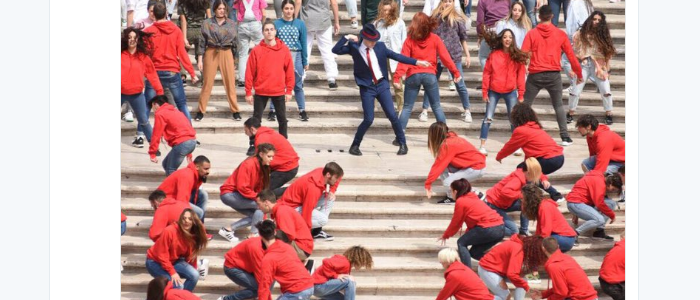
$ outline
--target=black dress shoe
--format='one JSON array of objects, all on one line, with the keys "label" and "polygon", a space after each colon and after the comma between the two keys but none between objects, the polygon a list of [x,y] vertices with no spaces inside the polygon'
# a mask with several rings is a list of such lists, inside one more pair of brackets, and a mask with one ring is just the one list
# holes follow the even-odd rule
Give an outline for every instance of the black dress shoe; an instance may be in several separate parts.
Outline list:
[{"label": "black dress shoe", "polygon": [[396,146],[400,146],[399,142],[398,141],[396,137],[392,142],[392,145]]},{"label": "black dress shoe", "polygon": [[406,155],[408,151],[407,145],[406,144],[402,144],[399,149],[397,153],[397,155]]},{"label": "black dress shoe", "polygon": [[204,116],[202,112],[197,112],[197,113],[194,119],[196,121],[200,121],[202,120]]},{"label": "black dress shoe", "polygon": [[358,145],[352,145],[349,150],[349,153],[352,155],[358,156],[362,156],[362,152],[360,150]]}]

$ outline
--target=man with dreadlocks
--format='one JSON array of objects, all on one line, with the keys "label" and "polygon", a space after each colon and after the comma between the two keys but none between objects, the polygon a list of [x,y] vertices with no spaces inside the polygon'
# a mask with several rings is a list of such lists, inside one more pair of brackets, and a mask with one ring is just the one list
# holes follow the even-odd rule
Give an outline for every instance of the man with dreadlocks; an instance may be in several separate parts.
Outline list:
[{"label": "man with dreadlocks", "polygon": [[567,123],[571,123],[577,106],[580,95],[588,79],[590,79],[596,84],[601,96],[606,114],[605,123],[609,125],[613,123],[612,110],[613,106],[612,97],[609,79],[610,61],[616,50],[613,43],[604,13],[595,10],[586,20],[578,31],[572,36],[574,53],[579,61],[582,69],[582,77],[583,81],[576,85],[570,95],[569,102],[569,111],[567,115]]},{"label": "man with dreadlocks", "polygon": [[337,299],[354,300],[356,287],[354,278],[350,274],[352,266],[357,270],[362,268],[371,269],[373,265],[373,260],[371,255],[364,247],[358,246],[353,246],[348,249],[341,255],[335,255],[329,258],[323,259],[322,265],[315,271],[312,277],[314,281],[314,295],[320,299]]}]

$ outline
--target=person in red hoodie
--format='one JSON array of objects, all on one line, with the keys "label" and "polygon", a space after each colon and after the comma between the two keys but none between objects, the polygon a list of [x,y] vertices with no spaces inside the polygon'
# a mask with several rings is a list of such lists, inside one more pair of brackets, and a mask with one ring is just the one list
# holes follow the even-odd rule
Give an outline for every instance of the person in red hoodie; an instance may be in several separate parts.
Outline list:
[{"label": "person in red hoodie", "polygon": [[238,238],[234,237],[234,231],[243,227],[251,226],[250,233],[253,235],[257,234],[257,229],[254,225],[263,220],[263,213],[259,210],[255,200],[259,192],[269,188],[270,178],[270,164],[276,153],[273,145],[265,143],[258,145],[257,156],[246,158],[227,179],[220,188],[220,197],[222,202],[247,217],[245,217],[233,223],[228,227],[224,226],[219,230],[219,234],[230,242],[238,242]]},{"label": "person in red hoodie", "polygon": [[176,289],[173,288],[173,283],[169,281],[166,277],[161,276],[156,278],[149,282],[147,291],[146,300],[202,300],[191,292],[186,290]]},{"label": "person in red hoodie", "polygon": [[196,157],[192,163],[189,163],[187,167],[174,172],[167,177],[157,189],[162,191],[169,197],[186,203],[190,203],[191,207],[202,221],[204,220],[208,195],[201,187],[202,183],[206,182],[206,179],[210,171],[211,165],[209,159],[205,156],[200,155]]},{"label": "person in red hoodie", "polygon": [[[268,190],[264,190],[258,194],[256,201],[261,211],[266,214],[271,214],[272,219],[276,222],[278,236],[285,242],[292,246],[296,253],[296,257],[301,261],[306,261],[311,254],[314,248],[313,239],[306,223],[296,211],[289,206],[280,204],[272,191]],[[313,260],[308,260],[307,265],[313,266]]]},{"label": "person in red hoodie", "polygon": [[176,171],[180,166],[186,156],[191,163],[192,153],[196,146],[196,133],[194,129],[187,119],[170,104],[165,96],[157,96],[150,102],[155,110],[155,128],[153,132],[153,140],[150,144],[149,149],[149,155],[152,162],[158,163],[157,155],[161,138],[163,136],[168,144],[172,149],[163,160],[162,164],[167,176]]},{"label": "person in red hoodie", "polygon": [[443,183],[443,185],[447,190],[446,198],[436,203],[440,204],[453,204],[455,203],[449,188],[450,184],[454,181],[461,178],[472,181],[482,177],[485,171],[485,156],[481,153],[465,139],[458,136],[454,131],[450,131],[446,124],[442,122],[435,122],[430,126],[428,134],[428,148],[435,158],[435,161],[432,166],[425,182],[425,187],[427,198],[430,199],[432,195],[432,184],[439,176]]},{"label": "person in red hoodie", "polygon": [[[261,263],[261,270],[258,282],[260,287],[271,287],[273,283],[273,279],[279,283],[282,295],[276,299],[280,300],[309,300],[314,291],[314,283],[309,272],[305,269],[303,264],[298,260],[294,249],[289,245],[276,239],[274,224],[271,222],[261,223],[259,231],[262,240],[265,253]],[[258,288],[257,295],[259,300],[272,300],[270,289],[264,288]],[[270,192],[270,195],[275,195]]]},{"label": "person in red hoodie", "polygon": [[606,294],[610,296],[615,300],[625,300],[625,238],[624,233],[621,236],[621,240],[615,244],[611,250],[605,256],[599,272],[599,280],[602,291]]},{"label": "person in red hoodie", "polygon": [[577,235],[573,228],[569,224],[559,208],[557,203],[550,199],[543,199],[543,194],[540,188],[531,182],[522,187],[522,212],[529,220],[533,220],[537,221],[535,234],[543,237],[547,237],[551,236],[557,239],[560,246],[560,250],[565,253],[572,249],[575,243],[575,239]]},{"label": "person in red hoodie", "polygon": [[335,194],[344,173],[343,169],[335,162],[329,162],[322,168],[317,168],[299,178],[294,182],[285,190],[280,199],[280,203],[291,207],[300,213],[312,232],[314,239],[324,239],[328,241],[333,240],[333,236],[328,234],[322,230],[322,226],[326,225],[336,197]]},{"label": "person in red hoodie", "polygon": [[186,209],[180,216],[179,220],[176,224],[172,224],[167,227],[156,241],[154,245],[149,248],[147,252],[146,267],[149,273],[155,278],[163,276],[172,281],[175,288],[184,289],[192,292],[196,286],[201,273],[197,270],[197,256],[206,248],[207,242],[207,237],[203,225],[191,209]]},{"label": "person in red hoodie", "polygon": [[561,300],[565,299],[578,300],[593,300],[599,298],[595,289],[594,289],[585,272],[573,258],[561,252],[556,239],[552,237],[544,238],[543,245],[543,249],[548,258],[544,266],[552,283],[552,288],[543,291],[535,290],[531,292],[532,299],[537,300],[542,299]]},{"label": "person in red hoodie", "polygon": [[[243,289],[229,295],[218,298],[218,300],[229,300],[248,299],[255,298],[258,294],[258,281],[261,276],[261,264],[263,259],[264,253],[262,238],[260,236],[256,236],[239,243],[225,254],[224,273],[227,277]],[[274,233],[275,224],[270,220],[266,220],[254,225],[259,233],[261,228]]]},{"label": "person in red hoodie", "polygon": [[268,127],[261,126],[261,120],[253,117],[244,122],[244,129],[245,133],[250,139],[250,147],[247,153],[248,157],[254,155],[255,151],[255,147],[263,143],[268,143],[273,145],[276,149],[275,158],[270,164],[271,171],[270,176],[270,185],[269,189],[275,191],[277,196],[281,196],[282,191],[278,189],[291,180],[297,175],[299,166],[299,156],[289,141],[276,131]]},{"label": "person in red hoodie", "polygon": [[599,124],[598,120],[592,114],[586,114],[579,117],[575,126],[581,135],[586,138],[590,156],[582,161],[582,168],[585,173],[592,169],[607,174],[617,173],[620,167],[625,164],[625,142],[620,135],[611,130],[607,125]]},{"label": "person in red hoodie", "polygon": [[513,294],[515,300],[522,300],[530,289],[527,281],[521,275],[522,271],[529,272],[536,271],[546,261],[547,257],[542,250],[542,244],[543,238],[539,236],[520,237],[516,233],[506,241],[496,246],[492,249],[480,260],[477,272],[479,276],[494,295],[496,300],[503,300],[511,298],[506,282],[511,282],[515,286],[515,290]]},{"label": "person in red hoodie", "polygon": [[544,5],[539,8],[538,14],[540,21],[535,29],[529,31],[526,35],[522,45],[522,51],[530,54],[530,61],[524,97],[524,103],[531,106],[542,87],[548,91],[552,105],[555,110],[563,147],[573,144],[568,132],[567,125],[566,112],[562,101],[561,60],[563,51],[571,64],[572,69],[577,76],[576,83],[582,83],[582,69],[574,53],[566,33],[552,24],[553,13],[550,5]]},{"label": "person in red hoodie", "polygon": [[454,198],[457,199],[453,216],[449,225],[443,234],[438,240],[444,246],[447,240],[461,229],[462,223],[466,223],[467,228],[464,234],[458,239],[457,243],[460,259],[465,265],[471,268],[471,258],[479,260],[486,252],[489,249],[503,239],[505,230],[503,220],[494,210],[490,208],[471,191],[471,184],[465,179],[454,180],[450,186]]},{"label": "person in red hoodie", "polygon": [[148,199],[153,209],[155,210],[153,219],[149,231],[149,238],[155,242],[160,236],[165,228],[173,223],[177,223],[183,211],[190,208],[190,204],[182,201],[179,201],[173,198],[168,198],[164,192],[160,190],[155,190],[150,194]]},{"label": "person in red hoodie", "polygon": [[[195,72],[184,44],[184,38],[182,32],[179,27],[167,19],[167,9],[163,2],[157,2],[153,8],[153,13],[156,19],[155,23],[143,31],[148,33],[152,33],[152,46],[153,54],[152,59],[161,84],[171,92],[175,101],[177,108],[186,116],[187,120],[191,120],[191,116],[187,107],[187,103],[182,80],[180,74],[180,68],[181,64],[187,71],[191,75],[193,84],[199,80]],[[145,91],[146,100],[151,99],[156,95],[153,84],[146,80]]]},{"label": "person in red hoodie", "polygon": [[154,67],[153,63],[150,58],[151,54],[151,50],[148,46],[150,43],[150,34],[145,33],[141,30],[130,27],[124,30],[122,34],[121,41],[121,104],[128,102],[136,114],[138,122],[137,135],[131,145],[135,147],[142,148],[144,143],[143,138],[144,134],[147,141],[151,143],[152,128],[149,122],[148,115],[148,109],[146,103],[146,99],[143,93],[144,85],[144,77],[148,78],[153,84],[157,95],[163,95],[163,90]]},{"label": "person in red hoodie", "polygon": [[342,255],[337,255],[324,259],[321,266],[317,268],[312,277],[314,281],[314,296],[320,299],[336,299],[355,300],[356,285],[354,277],[350,274],[352,266],[357,270],[364,268],[371,271],[373,264],[373,260],[371,254],[363,246],[353,246],[345,251]]},{"label": "person in red hoodie", "polygon": [[478,277],[473,270],[467,268],[464,264],[460,262],[457,251],[451,248],[444,248],[438,254],[438,259],[445,270],[444,276],[445,278],[445,284],[437,296],[435,300],[447,300],[453,297],[457,300],[493,300],[494,298],[489,292],[486,286]]},{"label": "person in red hoodie", "polygon": [[605,177],[604,174],[596,170],[592,170],[577,181],[566,198],[568,210],[574,215],[574,224],[578,224],[578,218],[588,220],[575,229],[577,235],[585,234],[595,228],[592,237],[612,240],[613,238],[605,234],[605,225],[609,219],[611,224],[615,221],[615,214],[614,209],[618,206],[615,201],[607,197],[607,193],[620,193],[622,186],[622,181],[618,173]]},{"label": "person in red hoodie", "polygon": [[[263,25],[263,40],[251,52],[245,70],[245,98],[248,103],[254,105],[254,117],[260,120],[269,99],[275,107],[280,134],[287,139],[287,123],[285,103],[291,99],[295,83],[294,66],[289,48],[276,36],[277,32],[273,20],[267,19]],[[251,92],[255,88],[255,97]]]}]

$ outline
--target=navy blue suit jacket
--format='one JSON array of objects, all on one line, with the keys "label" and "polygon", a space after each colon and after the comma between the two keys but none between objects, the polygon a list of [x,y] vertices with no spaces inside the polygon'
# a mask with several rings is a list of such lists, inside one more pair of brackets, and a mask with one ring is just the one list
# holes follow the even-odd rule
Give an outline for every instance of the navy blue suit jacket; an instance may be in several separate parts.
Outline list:
[{"label": "navy blue suit jacket", "polygon": [[[352,56],[354,64],[354,74],[355,80],[358,86],[372,86],[373,84],[372,74],[367,64],[360,53],[359,48],[362,43],[361,39],[357,42],[350,41],[343,36],[332,49],[332,52],[338,55],[349,54]],[[416,65],[417,60],[413,58],[407,57],[387,49],[383,42],[377,42],[373,49],[379,63],[379,66],[384,79],[389,80],[387,66],[387,59],[390,58],[405,64]]]}]

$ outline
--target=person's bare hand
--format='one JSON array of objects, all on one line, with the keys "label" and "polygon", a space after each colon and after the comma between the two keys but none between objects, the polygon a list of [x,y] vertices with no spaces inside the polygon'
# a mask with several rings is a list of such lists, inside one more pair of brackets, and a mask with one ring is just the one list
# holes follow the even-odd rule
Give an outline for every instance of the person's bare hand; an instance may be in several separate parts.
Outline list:
[{"label": "person's bare hand", "polygon": [[151,162],[156,163],[158,163],[158,160],[155,156],[154,158],[150,158]]},{"label": "person's bare hand", "polygon": [[395,85],[393,86],[397,89],[401,89],[401,83],[396,82],[392,84]]},{"label": "person's bare hand", "polygon": [[336,196],[335,193],[331,192],[328,193],[328,198],[330,201],[334,201],[336,200]]},{"label": "person's bare hand", "polygon": [[359,41],[358,37],[352,34],[349,34],[345,37],[349,40],[354,42],[358,42]]},{"label": "person's bare hand", "polygon": [[196,84],[199,80],[199,77],[195,74],[192,78],[192,84]]},{"label": "person's bare hand", "polygon": [[426,195],[427,199],[431,199],[432,195],[432,193],[431,189],[425,189],[426,193]]},{"label": "person's bare hand", "polygon": [[304,66],[304,70],[307,71],[308,71],[309,67],[309,65],[305,65],[307,66]]},{"label": "person's bare hand", "polygon": [[545,180],[543,181],[542,182],[543,186],[545,189],[549,189],[549,188],[551,185],[549,181]]},{"label": "person's bare hand", "polygon": [[203,63],[201,60],[198,62],[197,63],[198,70],[203,71]]},{"label": "person's bare hand", "polygon": [[499,281],[499,287],[502,289],[507,290],[508,288],[506,283],[504,279],[501,279],[500,283]]},{"label": "person's bare hand", "polygon": [[289,102],[291,100],[292,96],[293,95],[285,95],[285,102]]},{"label": "person's bare hand", "polygon": [[497,162],[502,163],[500,159],[496,159]]},{"label": "person's bare hand", "polygon": [[354,282],[355,280],[353,276],[348,274],[340,274],[339,276],[338,274],[338,279],[342,281],[352,281]]},{"label": "person's bare hand", "polygon": [[572,223],[577,226],[578,226],[578,216],[574,215],[572,217]]},{"label": "person's bare hand", "polygon": [[613,219],[610,219],[610,223],[608,224],[613,224],[615,220],[615,218],[611,218]]},{"label": "person's bare hand", "polygon": [[446,244],[446,239],[442,237],[440,237],[435,241],[439,241],[441,246],[445,246]]},{"label": "person's bare hand", "polygon": [[469,52],[467,52],[466,59],[466,65],[468,69],[471,65],[471,58]]},{"label": "person's bare hand", "polygon": [[191,49],[192,47],[187,39],[185,37],[184,42],[184,44],[186,48],[187,49]]},{"label": "person's bare hand", "polygon": [[408,4],[409,2],[409,0],[403,0],[403,4],[404,6]]},{"label": "person's bare hand", "polygon": [[460,76],[456,78],[455,77],[453,81],[456,83],[458,83],[464,79]]},{"label": "person's bare hand", "polygon": [[253,103],[253,97],[252,95],[250,96],[245,96],[245,99],[247,103],[252,105]]},{"label": "person's bare hand", "polygon": [[338,22],[335,22],[333,26],[334,28],[334,35],[336,35],[336,37],[339,33],[340,26]]},{"label": "person's bare hand", "polygon": [[184,282],[184,280],[180,278],[179,274],[175,273],[177,274],[175,274],[171,276],[173,284],[177,286],[182,286]]},{"label": "person's bare hand", "polygon": [[583,78],[578,78],[577,76],[576,81],[576,83],[577,85],[582,83],[583,82]]},{"label": "person's bare hand", "polygon": [[416,64],[418,66],[425,67],[429,67],[433,65],[430,62],[421,60],[418,60]]}]

